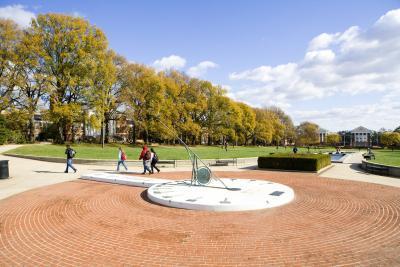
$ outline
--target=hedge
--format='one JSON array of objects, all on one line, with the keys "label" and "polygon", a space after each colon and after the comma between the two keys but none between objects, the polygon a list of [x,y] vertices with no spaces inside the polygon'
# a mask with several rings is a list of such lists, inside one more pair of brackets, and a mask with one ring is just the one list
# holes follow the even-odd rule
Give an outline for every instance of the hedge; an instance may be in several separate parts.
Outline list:
[{"label": "hedge", "polygon": [[258,168],[277,169],[289,170],[312,171],[317,171],[331,164],[331,160],[330,155],[326,154],[272,154],[268,156],[263,156],[258,158]]}]

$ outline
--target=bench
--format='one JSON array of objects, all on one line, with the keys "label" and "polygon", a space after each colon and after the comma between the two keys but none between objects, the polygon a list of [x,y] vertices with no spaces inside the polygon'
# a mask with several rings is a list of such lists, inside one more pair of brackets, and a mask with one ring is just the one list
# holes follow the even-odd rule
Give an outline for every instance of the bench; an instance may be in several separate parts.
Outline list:
[{"label": "bench", "polygon": [[173,165],[174,169],[176,167],[176,163],[175,160],[159,160],[157,163],[157,165],[165,165],[163,166],[168,165]]},{"label": "bench", "polygon": [[382,174],[388,175],[389,173],[389,168],[385,166],[369,165],[368,163],[366,166],[366,170],[369,172],[373,173]]},{"label": "bench", "polygon": [[375,157],[374,153],[365,153],[361,155],[363,156],[363,158],[367,160],[375,159]]},{"label": "bench", "polygon": [[234,159],[218,160],[215,161],[215,163],[211,163],[208,165],[213,166],[228,166],[229,164],[236,165],[237,165],[237,160],[236,158]]}]

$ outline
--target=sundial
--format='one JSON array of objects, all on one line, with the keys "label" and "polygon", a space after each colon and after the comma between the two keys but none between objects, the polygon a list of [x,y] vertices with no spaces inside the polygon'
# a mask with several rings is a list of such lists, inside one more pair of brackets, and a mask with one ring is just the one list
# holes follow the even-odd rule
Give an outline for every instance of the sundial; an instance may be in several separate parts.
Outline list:
[{"label": "sundial", "polygon": [[188,146],[179,136],[176,132],[166,125],[160,120],[159,115],[155,118],[157,118],[161,125],[162,125],[172,133],[174,134],[179,141],[185,148],[188,154],[189,159],[191,160],[192,166],[192,174],[190,184],[192,186],[207,186],[212,180],[217,181],[221,185],[223,189],[236,191],[241,189],[236,187],[229,187],[211,171],[211,170],[200,158],[195,152],[191,150]]},{"label": "sundial", "polygon": [[207,186],[191,186],[189,181],[177,181],[154,185],[147,189],[147,194],[152,201],[162,205],[171,207],[196,210],[219,211],[235,211],[256,210],[277,207],[288,203],[294,199],[294,191],[289,187],[285,185],[262,180],[240,179],[223,178],[222,181],[227,187],[234,188],[240,188],[240,190],[227,190],[220,186],[219,182],[215,180],[211,180]]},{"label": "sundial", "polygon": [[[154,202],[167,206],[187,209],[217,211],[237,211],[262,209],[276,207],[287,203],[294,199],[294,191],[289,187],[285,185],[262,180],[225,178],[223,179],[217,177],[205,163],[201,160],[199,156],[188,147],[182,139],[176,134],[176,137],[185,148],[192,163],[192,171],[191,180],[170,182],[152,185],[147,191],[148,197]],[[160,121],[163,126],[173,132],[170,128]]]},{"label": "sundial", "polygon": [[[265,180],[229,178],[218,178],[204,162],[178,137],[178,139],[187,151],[192,164],[191,180],[173,181],[166,179],[140,176],[109,173],[93,173],[84,175],[80,178],[88,180],[139,187],[147,187],[147,196],[154,202],[169,207],[197,210],[214,211],[240,211],[264,209],[277,207],[288,203],[294,199],[294,193],[293,189],[285,185]],[[169,129],[166,125],[161,122],[160,123]]]}]

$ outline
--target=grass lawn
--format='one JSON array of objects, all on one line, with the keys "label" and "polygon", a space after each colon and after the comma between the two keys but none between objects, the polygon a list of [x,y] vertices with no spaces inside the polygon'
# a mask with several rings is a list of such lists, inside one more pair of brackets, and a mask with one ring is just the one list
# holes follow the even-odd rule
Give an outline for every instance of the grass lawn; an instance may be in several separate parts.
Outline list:
[{"label": "grass lawn", "polygon": [[[269,154],[270,153],[292,153],[292,148],[288,146],[286,150],[281,146],[277,151],[276,147],[258,147],[250,146],[244,147],[242,146],[233,148],[232,146],[228,146],[228,151],[226,151],[219,146],[196,146],[191,148],[200,158],[205,159],[232,158],[237,158],[256,157]],[[142,147],[136,146],[113,144],[106,145],[103,150],[99,144],[77,144],[71,146],[76,152],[77,150],[76,158],[87,159],[116,159],[118,154],[118,147],[122,146],[127,155],[128,160],[137,160]],[[7,152],[8,153],[24,155],[58,157],[65,157],[65,145],[36,144],[34,145],[26,145]],[[179,145],[174,146],[155,146],[154,148],[161,160],[174,159],[188,159],[186,151],[184,147]],[[310,153],[319,152],[335,151],[334,148],[325,148],[321,149],[310,149]],[[308,149],[300,147],[298,153],[306,153]]]},{"label": "grass lawn", "polygon": [[373,152],[375,155],[376,159],[371,161],[377,163],[394,166],[400,166],[400,150],[396,150],[392,151],[391,149],[385,149],[383,150],[373,150]]}]

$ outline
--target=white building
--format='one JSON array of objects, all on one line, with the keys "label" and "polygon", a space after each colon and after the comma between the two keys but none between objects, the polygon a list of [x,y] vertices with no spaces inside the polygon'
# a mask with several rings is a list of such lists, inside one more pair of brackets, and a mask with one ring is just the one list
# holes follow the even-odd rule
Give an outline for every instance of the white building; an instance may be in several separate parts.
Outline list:
[{"label": "white building", "polygon": [[360,126],[351,131],[351,141],[350,145],[354,147],[370,147],[371,145],[371,137],[372,131],[364,127]]},{"label": "white building", "polygon": [[322,144],[327,142],[327,136],[329,133],[329,131],[325,129],[321,128],[320,127],[318,131],[319,137],[319,143]]}]

